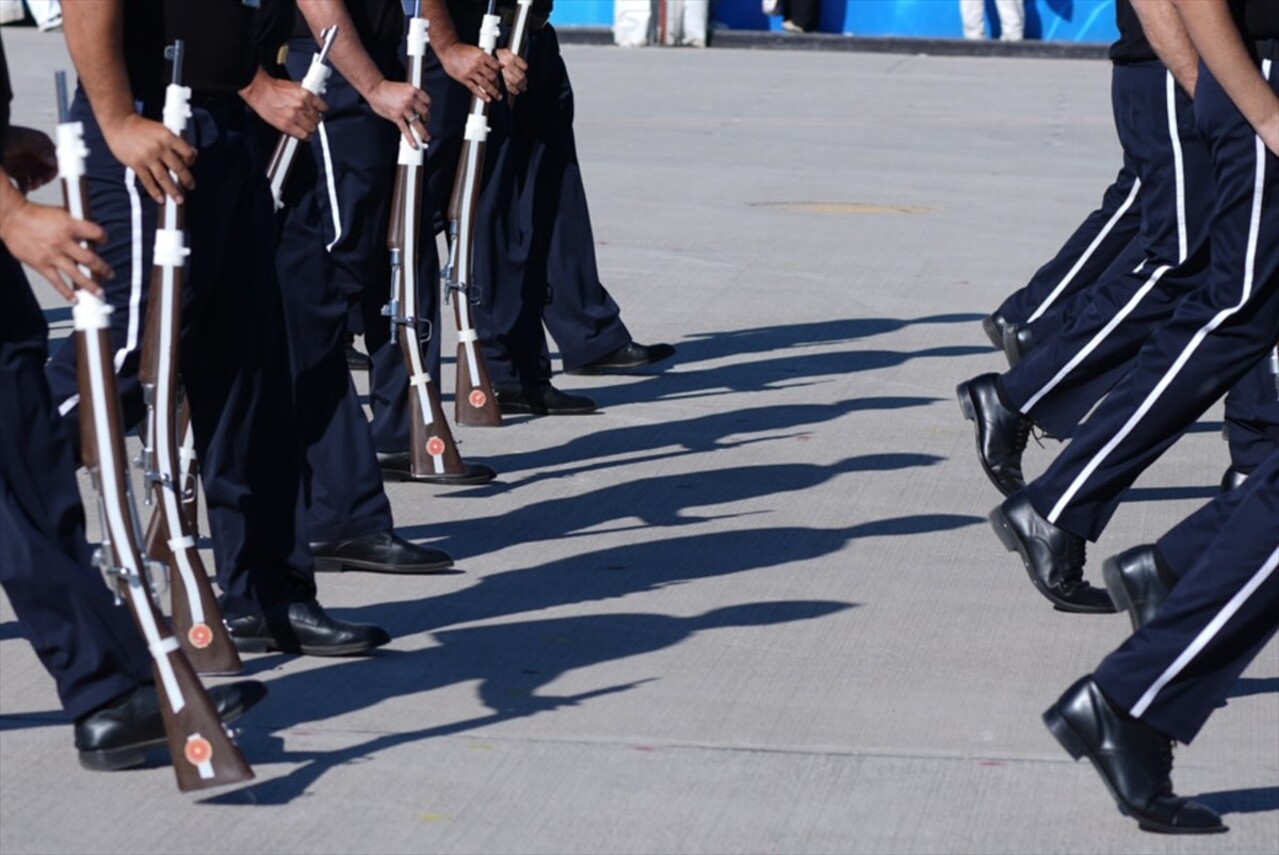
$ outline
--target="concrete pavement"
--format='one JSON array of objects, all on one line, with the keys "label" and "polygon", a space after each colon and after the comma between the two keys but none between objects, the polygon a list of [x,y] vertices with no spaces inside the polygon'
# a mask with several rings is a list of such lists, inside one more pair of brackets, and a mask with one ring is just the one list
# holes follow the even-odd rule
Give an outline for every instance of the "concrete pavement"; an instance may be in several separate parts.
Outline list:
[{"label": "concrete pavement", "polygon": [[[514,419],[499,430],[455,428],[464,455],[501,471],[497,484],[468,491],[388,484],[401,533],[452,552],[457,575],[407,578],[352,574],[321,577],[321,600],[341,617],[384,624],[396,640],[368,659],[250,657],[248,672],[269,684],[271,695],[240,722],[240,742],[258,775],[252,784],[198,795],[179,795],[167,765],[107,775],[79,770],[52,685],[0,599],[0,852],[881,853],[1277,853],[1279,845],[1279,645],[1271,642],[1194,745],[1178,749],[1176,786],[1225,812],[1230,834],[1188,840],[1145,834],[1120,814],[1089,765],[1072,763],[1038,721],[1045,706],[1128,635],[1125,617],[1058,614],[1031,587],[1017,558],[1002,549],[983,517],[1000,499],[981,474],[952,390],[959,380],[1003,366],[977,322],[1048,257],[1098,200],[1118,166],[1105,60],[768,51],[625,49],[572,45],[564,49],[577,92],[578,140],[604,278],[638,341],[672,341],[680,352],[667,371],[642,378],[557,378],[563,388],[595,395],[603,410],[593,417]],[[1217,409],[1142,478],[1089,558],[1094,581],[1104,556],[1155,538],[1210,497],[1228,461]],[[52,71],[71,68],[59,35],[5,27],[18,123],[53,128]],[[46,287],[41,292],[58,338],[69,332],[69,314]],[[1027,451],[1032,475],[1050,462],[1055,445]]]}]

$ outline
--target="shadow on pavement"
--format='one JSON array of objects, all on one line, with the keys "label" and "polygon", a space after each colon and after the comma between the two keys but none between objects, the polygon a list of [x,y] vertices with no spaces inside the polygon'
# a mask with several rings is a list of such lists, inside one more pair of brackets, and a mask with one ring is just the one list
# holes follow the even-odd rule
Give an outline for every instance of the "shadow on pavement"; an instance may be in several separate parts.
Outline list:
[{"label": "shadow on pavement", "polygon": [[205,800],[210,804],[260,806],[287,804],[300,796],[329,769],[364,760],[378,752],[409,743],[467,731],[580,704],[598,696],[634,690],[657,677],[605,687],[573,696],[540,696],[536,691],[568,672],[677,645],[698,633],[725,627],[761,626],[820,618],[858,605],[831,601],[780,601],[727,606],[688,618],[654,614],[613,614],[562,618],[466,628],[435,633],[436,646],[412,653],[383,653],[273,680],[270,694],[254,715],[276,730],[349,712],[393,697],[429,691],[462,682],[479,681],[478,696],[492,713],[461,721],[441,723],[413,731],[388,734],[345,748],[329,751],[286,751],[281,740],[245,732],[239,742],[256,764],[302,763],[286,775]]}]

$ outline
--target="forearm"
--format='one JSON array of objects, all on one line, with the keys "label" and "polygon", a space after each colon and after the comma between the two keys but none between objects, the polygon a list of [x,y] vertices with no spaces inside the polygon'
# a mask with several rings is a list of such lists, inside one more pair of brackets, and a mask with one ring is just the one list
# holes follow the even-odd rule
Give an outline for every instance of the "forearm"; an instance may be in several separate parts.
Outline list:
[{"label": "forearm", "polygon": [[69,52],[76,68],[79,80],[87,95],[97,121],[104,129],[116,127],[135,112],[134,101],[124,59],[123,40],[123,0],[95,0],[95,2],[79,2],[63,4],[63,27]]},{"label": "forearm", "polygon": [[459,39],[456,28],[446,5],[446,0],[421,0],[422,16],[429,22],[430,44],[437,55],[442,54],[458,43]]},{"label": "forearm", "polygon": [[330,26],[339,26],[339,33],[329,53],[329,57],[333,65],[367,101],[372,92],[385,78],[362,45],[344,0],[298,0],[298,8],[303,15],[317,42],[322,41],[321,33]]},{"label": "forearm", "polygon": [[1144,33],[1156,53],[1180,85],[1193,97],[1197,83],[1199,55],[1187,32],[1175,7],[1166,0],[1132,0],[1132,4],[1141,22]]},{"label": "forearm", "polygon": [[1279,134],[1279,99],[1259,72],[1243,41],[1225,0],[1173,0],[1191,40],[1212,73],[1235,105],[1262,137],[1273,140]]}]

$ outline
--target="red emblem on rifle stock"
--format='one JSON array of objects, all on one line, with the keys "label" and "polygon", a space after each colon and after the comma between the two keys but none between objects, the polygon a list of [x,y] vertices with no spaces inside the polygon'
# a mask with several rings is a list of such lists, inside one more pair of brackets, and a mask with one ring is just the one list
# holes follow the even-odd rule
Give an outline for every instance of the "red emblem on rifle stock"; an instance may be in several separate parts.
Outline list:
[{"label": "red emblem on rifle stock", "polygon": [[483,390],[476,389],[471,392],[468,397],[468,400],[471,406],[478,409],[483,408],[487,402],[487,397]]},{"label": "red emblem on rifle stock", "polygon": [[185,759],[193,765],[200,765],[210,761],[213,753],[212,745],[207,739],[197,734],[189,737],[184,750]]},{"label": "red emblem on rifle stock", "polygon": [[187,637],[192,646],[198,649],[203,649],[209,646],[213,640],[213,633],[210,627],[204,623],[200,623],[192,626],[188,632]]},{"label": "red emblem on rifle stock", "polygon": [[426,449],[427,453],[434,457],[440,456],[444,453],[446,446],[443,440],[438,437],[433,436],[426,442]]}]

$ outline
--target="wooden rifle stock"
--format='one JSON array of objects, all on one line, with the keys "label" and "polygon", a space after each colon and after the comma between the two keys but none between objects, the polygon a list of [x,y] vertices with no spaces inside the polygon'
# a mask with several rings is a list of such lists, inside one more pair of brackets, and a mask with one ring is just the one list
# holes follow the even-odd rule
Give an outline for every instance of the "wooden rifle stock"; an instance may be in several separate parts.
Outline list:
[{"label": "wooden rifle stock", "polygon": [[[114,578],[117,591],[127,602],[151,655],[164,726],[179,789],[185,792],[249,780],[254,774],[220,718],[180,646],[167,627],[149,589],[140,544],[140,534],[130,486],[108,323],[109,307],[96,295],[80,290],[73,312],[82,413],[83,460],[91,475],[98,495],[104,535],[97,561]],[[60,122],[57,128],[59,169],[67,209],[76,219],[88,219],[84,166],[83,125],[66,119],[65,75],[58,75]]]},{"label": "wooden rifle stock", "polygon": [[[421,235],[420,220],[424,180],[424,142],[419,139],[417,150],[401,137],[390,215],[387,244],[392,260],[391,302],[383,311],[391,319],[393,340],[398,338],[408,375],[411,413],[411,474],[416,477],[435,475],[465,475],[468,470],[460,455],[443,410],[437,388],[424,364],[418,313],[418,261]],[[409,81],[420,89],[422,83],[423,61],[428,40],[427,21],[419,16],[410,18],[407,55]]]},{"label": "wooden rifle stock", "polygon": [[[284,134],[279,139],[267,167],[267,171],[276,210],[283,208],[283,190],[293,163],[299,142],[297,138]],[[323,31],[321,49],[313,58],[307,73],[301,83],[303,88],[315,95],[323,95],[326,89],[327,80],[332,70],[324,63],[341,28],[334,24]]]},{"label": "wooden rifle stock", "polygon": [[[471,312],[471,302],[477,295],[472,288],[474,237],[487,134],[487,103],[473,96],[467,121],[449,208],[449,254],[444,273],[445,298],[452,296],[458,340],[455,400],[455,419],[460,424],[479,426],[497,426],[503,423]],[[495,52],[500,18],[492,13],[484,15],[480,32],[480,47],[491,55]]]},{"label": "wooden rifle stock", "polygon": [[[165,563],[170,570],[173,629],[192,665],[201,674],[237,674],[243,666],[222,618],[221,611],[197,546],[196,530],[182,509],[184,481],[179,466],[179,450],[182,440],[178,425],[179,375],[179,341],[186,254],[183,207],[169,196],[165,201],[154,243],[154,262],[139,375],[148,409],[146,444],[141,461],[147,483],[148,497],[159,497],[147,543],[150,556]],[[164,124],[176,135],[183,136],[189,114],[190,89],[180,85],[182,44],[178,41],[173,48],[174,79],[165,92]]]}]

